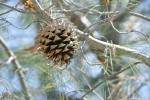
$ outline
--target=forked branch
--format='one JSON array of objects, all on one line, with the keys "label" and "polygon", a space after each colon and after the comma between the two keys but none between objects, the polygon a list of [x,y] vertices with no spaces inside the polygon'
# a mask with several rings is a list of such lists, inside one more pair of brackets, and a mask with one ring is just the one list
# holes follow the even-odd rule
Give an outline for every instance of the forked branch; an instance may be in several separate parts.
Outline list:
[{"label": "forked branch", "polygon": [[25,79],[25,76],[22,70],[22,68],[19,62],[16,58],[15,54],[10,50],[6,44],[5,40],[1,37],[0,38],[0,44],[2,45],[6,52],[9,57],[13,57],[14,59],[13,58],[12,63],[14,66],[15,70],[19,70],[18,71],[19,80],[21,84],[22,90],[26,99],[26,100],[30,100],[30,94],[28,89],[27,86]]}]

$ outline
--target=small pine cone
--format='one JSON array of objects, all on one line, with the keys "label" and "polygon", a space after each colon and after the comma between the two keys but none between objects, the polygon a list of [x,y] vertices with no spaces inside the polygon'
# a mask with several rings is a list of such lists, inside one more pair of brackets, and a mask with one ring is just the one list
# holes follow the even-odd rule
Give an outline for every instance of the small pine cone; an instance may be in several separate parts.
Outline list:
[{"label": "small pine cone", "polygon": [[35,11],[35,7],[34,7],[32,2],[30,1],[32,0],[22,0],[22,4],[25,6],[25,10],[31,10]]},{"label": "small pine cone", "polygon": [[74,55],[77,50],[79,46],[79,42],[77,42],[77,37],[75,29],[74,31],[75,27],[74,27],[71,22],[60,20],[55,20],[49,25],[44,25],[40,31],[39,30],[39,34],[36,38],[36,45],[38,45],[38,51],[42,52],[47,57],[45,58],[54,62],[54,65],[59,65],[61,66],[65,64],[68,65],[70,63],[72,58],[74,58]]},{"label": "small pine cone", "polygon": [[110,2],[110,0],[103,0],[103,4],[106,6],[108,6]]}]

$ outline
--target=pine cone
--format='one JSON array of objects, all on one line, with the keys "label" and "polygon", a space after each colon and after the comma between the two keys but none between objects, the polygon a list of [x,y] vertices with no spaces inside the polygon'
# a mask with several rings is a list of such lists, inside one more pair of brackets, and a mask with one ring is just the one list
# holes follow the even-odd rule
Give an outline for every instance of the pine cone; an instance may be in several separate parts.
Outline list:
[{"label": "pine cone", "polygon": [[31,10],[35,11],[35,7],[34,7],[32,2],[30,1],[32,0],[22,0],[22,4],[25,6],[25,10]]},{"label": "pine cone", "polygon": [[38,51],[43,52],[46,58],[46,59],[50,60],[54,62],[54,65],[58,65],[62,66],[62,65],[66,64],[66,65],[70,63],[72,58],[74,58],[74,55],[77,50],[79,46],[77,40],[76,31],[74,30],[75,28],[72,24],[71,22],[60,20],[55,20],[49,25],[44,25],[40,31],[39,30],[39,34],[36,38],[36,47],[38,44]]},{"label": "pine cone", "polygon": [[103,0],[103,4],[106,6],[108,6],[110,2],[110,0]]}]

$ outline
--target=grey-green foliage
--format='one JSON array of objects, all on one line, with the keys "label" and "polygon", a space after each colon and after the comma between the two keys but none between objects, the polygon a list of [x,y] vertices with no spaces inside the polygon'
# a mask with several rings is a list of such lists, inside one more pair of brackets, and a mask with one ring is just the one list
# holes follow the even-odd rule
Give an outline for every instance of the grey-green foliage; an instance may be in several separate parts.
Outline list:
[{"label": "grey-green foliage", "polygon": [[[33,99],[40,96],[46,100],[58,99],[59,100],[67,100],[67,98],[70,100],[78,99],[86,93],[87,91],[100,82],[103,81],[104,83],[85,97],[88,100],[100,100],[102,97],[106,100],[109,98],[118,98],[113,100],[115,100],[127,98],[129,94],[138,87],[137,84],[142,85],[144,82],[145,87],[148,88],[147,81],[139,79],[146,79],[150,71],[148,67],[142,64],[135,66],[128,70],[118,75],[118,78],[114,77],[114,78],[109,80],[105,80],[106,77],[112,75],[118,71],[115,67],[119,67],[122,69],[131,65],[131,64],[136,61],[130,58],[125,58],[117,57],[113,58],[105,54],[109,54],[109,50],[104,52],[104,53],[96,50],[92,51],[89,49],[88,44],[84,45],[85,53],[86,57],[90,63],[97,63],[97,55],[105,56],[109,63],[108,67],[99,65],[95,66],[88,64],[81,52],[78,52],[76,58],[72,62],[65,70],[61,70],[55,66],[50,66],[51,61],[46,61],[44,56],[40,53],[34,52],[36,53],[31,53],[30,51],[17,49],[15,53],[19,62],[23,68],[26,77],[26,81],[31,94]],[[102,4],[101,0],[97,1],[89,0],[90,1],[84,0],[67,0],[72,3],[77,3],[82,5],[82,7],[87,6],[91,6],[95,5],[92,9],[87,9],[87,11],[94,9],[101,11],[107,10]],[[93,29],[100,31],[102,36],[108,34],[109,36],[114,34],[110,28],[108,23],[102,26],[96,24]],[[21,15],[19,19],[23,25],[27,25],[34,21],[38,19],[38,16],[26,15]],[[23,100],[23,94],[20,90],[16,90],[16,88],[7,88],[11,92],[10,95],[11,98],[15,98]],[[132,39],[134,41],[130,41],[129,38],[135,34],[130,34],[126,35],[128,38],[124,44],[124,45],[128,46],[130,45],[136,48],[138,47],[133,45],[136,43],[142,41],[143,44],[143,39],[138,38]],[[96,20],[102,16],[97,14],[93,15],[87,12],[83,12],[84,17],[88,18],[92,23],[98,21]],[[1,66],[0,64],[1,69],[10,69],[7,74],[12,78],[17,76],[17,70],[12,70],[14,66]],[[131,10],[137,6],[138,6],[138,2],[134,2],[140,0],[131,0],[125,9]],[[3,61],[8,58],[7,57],[3,47],[0,47],[0,60]],[[149,93],[142,90],[133,94],[135,97],[140,98],[146,99],[143,97],[141,91],[144,93]],[[12,81],[6,79],[10,87],[17,87],[16,84],[11,84]],[[111,97],[112,91],[117,91],[115,96]],[[120,22],[115,23],[119,26],[123,24],[122,23],[126,21]],[[111,74],[107,73],[109,67],[111,70]],[[46,6],[50,0],[48,0],[44,2]],[[70,5],[73,8],[78,9],[76,6]],[[0,31],[5,32],[4,28],[1,28]],[[116,63],[110,64],[113,60]],[[1,70],[1,74],[6,73]],[[110,3],[116,3],[114,0]],[[40,29],[37,26],[35,30]],[[39,23],[35,24],[40,27]],[[23,34],[24,38],[28,38]],[[99,6],[96,9],[95,6]],[[4,91],[0,91],[1,94]],[[25,29],[21,31],[26,31]],[[18,80],[15,81],[18,83]],[[139,45],[142,47],[143,45]],[[23,47],[20,49],[24,49]],[[46,64],[49,63],[50,65]],[[119,1],[122,2],[124,1]],[[127,23],[130,24],[132,23]]]}]

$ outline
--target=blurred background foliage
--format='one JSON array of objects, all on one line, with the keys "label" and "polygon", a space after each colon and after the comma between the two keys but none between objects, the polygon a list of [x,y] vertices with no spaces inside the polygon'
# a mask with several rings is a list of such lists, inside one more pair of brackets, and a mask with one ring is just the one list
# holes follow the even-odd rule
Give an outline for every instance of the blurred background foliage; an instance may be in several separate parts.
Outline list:
[{"label": "blurred background foliage", "polygon": [[[79,100],[87,91],[100,82],[103,81],[103,83],[89,94],[86,95],[84,99],[87,100],[150,100],[150,68],[144,64],[140,64],[133,66],[129,69],[115,76],[110,79],[106,79],[106,77],[110,76],[129,66],[138,60],[130,58],[124,57],[117,57],[113,58],[106,55],[109,51],[108,49],[104,52],[95,51],[91,50],[88,44],[81,43],[83,46],[84,53],[79,50],[75,57],[67,68],[63,70],[49,65],[47,61],[44,59],[43,55],[37,52],[33,53],[26,50],[27,49],[34,45],[35,39],[41,26],[37,20],[42,20],[38,16],[27,14],[23,14],[15,11],[11,11],[11,12],[4,15],[0,16],[0,36],[4,38],[7,43],[8,47],[15,53],[19,62],[22,66],[24,71],[26,80],[31,97],[32,100]],[[76,11],[72,13],[66,13],[67,17],[81,30],[83,31],[87,28],[90,33],[97,38],[106,37],[101,39],[102,40],[121,45],[131,48],[133,48],[145,54],[150,55],[150,48],[143,35],[135,32],[128,34],[119,34],[115,31],[113,29],[109,23],[105,23],[104,25],[100,25],[96,24],[92,28],[88,29],[88,24],[92,25],[94,23],[106,17],[106,16],[96,13],[90,13],[90,11],[95,10],[102,12],[107,11],[101,0],[63,0],[67,3],[65,9],[76,9],[85,7],[89,7],[88,9],[81,11]],[[0,95],[1,99],[7,92],[8,94],[4,100],[25,100],[22,90],[17,74],[17,70],[14,69],[12,64],[1,64],[8,59],[6,52],[0,44]],[[125,31],[131,31],[131,29],[137,30],[142,32],[149,36],[150,34],[150,27],[149,29],[150,22],[144,20],[136,17],[129,14],[118,18],[114,22],[114,24],[118,30]],[[150,6],[149,8],[150,2],[149,0],[145,0],[134,8],[133,11],[144,15],[150,18]],[[128,3],[128,0],[112,0],[108,8],[109,11],[117,10],[115,11],[120,11],[124,10]],[[105,55],[108,62],[108,66],[88,64],[87,60],[91,63],[100,63],[100,59],[99,55]],[[0,0],[0,1],[10,5],[15,6],[20,0]],[[50,15],[54,18],[57,16],[66,16],[61,13],[55,13],[56,7],[52,7],[48,12],[55,11]],[[48,5],[52,4],[51,0],[40,0],[43,7],[47,7]],[[3,6],[0,6],[0,14],[10,9]],[[18,7],[23,9],[23,5],[20,4]],[[10,22],[11,23],[6,23],[2,18]],[[26,28],[29,24],[30,26]]]}]

